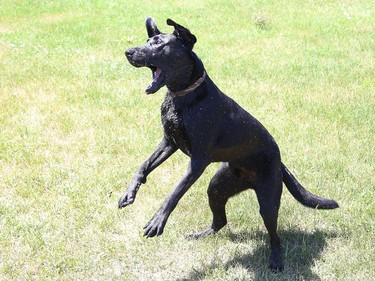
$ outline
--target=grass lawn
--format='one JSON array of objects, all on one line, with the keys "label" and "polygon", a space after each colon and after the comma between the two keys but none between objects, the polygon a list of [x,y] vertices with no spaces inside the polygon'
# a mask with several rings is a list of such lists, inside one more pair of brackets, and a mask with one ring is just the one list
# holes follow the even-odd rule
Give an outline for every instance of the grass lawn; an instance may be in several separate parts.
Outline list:
[{"label": "grass lawn", "polygon": [[[206,0],[174,1],[89,1],[69,0],[61,1],[1,0],[0,5],[0,280],[331,280],[374,280],[375,272],[375,191],[375,7],[371,1],[243,1]],[[164,21],[169,17],[189,28],[198,38],[195,49],[205,64],[208,73],[220,88],[260,120],[271,132],[279,144],[284,162],[307,189],[319,195],[337,200],[341,208],[331,211],[319,211],[304,208],[284,189],[279,219],[279,226],[286,271],[274,275],[268,269],[268,235],[259,214],[255,194],[250,190],[230,200],[228,207],[229,224],[218,234],[199,241],[187,241],[184,235],[207,227],[211,222],[211,214],[207,203],[206,188],[218,164],[212,164],[174,210],[161,237],[144,240],[142,229],[185,171],[189,159],[178,152],[152,174],[138,194],[136,202],[124,210],[117,210],[117,200],[125,190],[137,168],[155,148],[162,136],[159,108],[164,96],[164,89],[152,96],[146,96],[143,91],[152,80],[149,69],[137,69],[128,64],[123,51],[146,41],[144,19],[151,14],[163,32],[172,32]]]}]

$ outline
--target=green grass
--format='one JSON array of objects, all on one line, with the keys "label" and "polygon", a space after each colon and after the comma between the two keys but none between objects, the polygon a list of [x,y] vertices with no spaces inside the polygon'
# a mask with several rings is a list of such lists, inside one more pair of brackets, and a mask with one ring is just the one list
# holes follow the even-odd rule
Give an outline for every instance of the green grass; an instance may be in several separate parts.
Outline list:
[{"label": "green grass", "polygon": [[[370,1],[169,1],[147,3],[140,1],[5,1],[0,4],[0,280],[372,280],[375,275],[374,203],[375,81],[375,10]],[[229,225],[218,234],[200,241],[187,241],[183,235],[205,228],[211,220],[205,189],[218,164],[211,166],[182,200],[170,218],[162,237],[144,240],[142,229],[187,168],[188,159],[179,152],[152,174],[140,191],[135,204],[122,211],[117,210],[117,199],[125,190],[137,168],[155,148],[162,136],[159,109],[164,93],[148,96],[143,93],[151,78],[149,70],[130,67],[123,54],[125,49],[143,43],[147,37],[143,21],[149,14],[156,19],[162,31],[171,32],[165,21],[168,16],[188,27],[199,38],[195,48],[205,64],[209,74],[221,89],[253,114],[265,125],[278,141],[284,161],[303,184],[314,193],[338,200],[341,209],[330,211],[317,211],[301,207],[286,190],[283,195],[279,219],[279,230],[283,245],[285,272],[273,275],[267,268],[268,239],[253,192],[247,191],[228,202]]]}]

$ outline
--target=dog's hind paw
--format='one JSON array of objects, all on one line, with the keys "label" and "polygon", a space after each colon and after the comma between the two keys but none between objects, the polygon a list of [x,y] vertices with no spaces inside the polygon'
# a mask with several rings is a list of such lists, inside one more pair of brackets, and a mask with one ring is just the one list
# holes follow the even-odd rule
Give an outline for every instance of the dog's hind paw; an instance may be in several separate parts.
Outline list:
[{"label": "dog's hind paw", "polygon": [[282,263],[281,255],[279,254],[273,254],[275,253],[271,254],[269,262],[269,268],[270,268],[272,272],[276,273],[281,272],[284,270],[283,261]]},{"label": "dog's hind paw", "polygon": [[216,231],[212,228],[211,227],[203,231],[197,233],[191,234],[186,235],[185,238],[191,240],[196,239],[194,240],[200,239],[204,237],[215,233]]},{"label": "dog's hind paw", "polygon": [[269,266],[272,272],[277,273],[281,272],[285,269],[284,268],[283,264],[270,264],[270,266]]}]

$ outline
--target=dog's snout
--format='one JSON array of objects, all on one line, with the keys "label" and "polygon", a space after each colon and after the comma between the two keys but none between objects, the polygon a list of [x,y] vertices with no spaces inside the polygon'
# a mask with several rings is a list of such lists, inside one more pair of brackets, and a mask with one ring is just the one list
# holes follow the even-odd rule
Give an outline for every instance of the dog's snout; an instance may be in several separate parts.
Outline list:
[{"label": "dog's snout", "polygon": [[130,48],[125,51],[125,55],[130,64],[131,64],[136,67],[139,67],[146,66],[146,54],[138,47],[133,47],[135,48]]},{"label": "dog's snout", "polygon": [[125,52],[125,55],[128,57],[132,56],[135,52],[135,49],[133,48],[129,48],[131,49],[127,49]]}]

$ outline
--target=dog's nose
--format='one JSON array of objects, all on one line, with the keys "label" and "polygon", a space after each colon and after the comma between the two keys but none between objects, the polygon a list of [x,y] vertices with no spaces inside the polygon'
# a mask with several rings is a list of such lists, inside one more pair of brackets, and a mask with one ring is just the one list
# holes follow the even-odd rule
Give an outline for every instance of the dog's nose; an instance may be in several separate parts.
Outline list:
[{"label": "dog's nose", "polygon": [[125,55],[128,57],[132,56],[134,54],[135,50],[134,48],[130,48],[131,49],[128,49],[125,51]]}]

